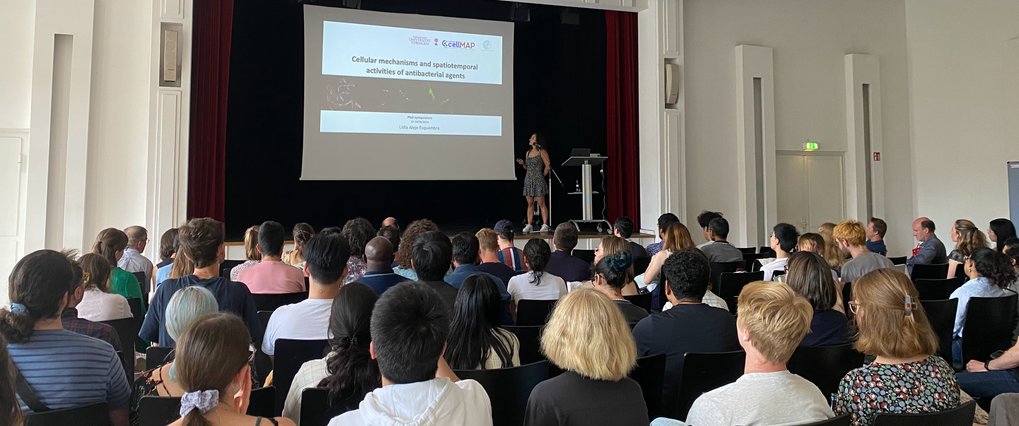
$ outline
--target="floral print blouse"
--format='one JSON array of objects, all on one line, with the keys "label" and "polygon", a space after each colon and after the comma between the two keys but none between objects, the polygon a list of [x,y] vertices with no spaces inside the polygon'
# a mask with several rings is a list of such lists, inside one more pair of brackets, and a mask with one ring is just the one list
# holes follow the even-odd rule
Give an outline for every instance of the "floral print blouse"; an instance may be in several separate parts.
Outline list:
[{"label": "floral print blouse", "polygon": [[866,426],[872,424],[876,415],[882,413],[921,413],[942,411],[957,407],[960,402],[960,390],[951,366],[938,356],[932,355],[923,360],[904,364],[880,364],[875,362],[850,371],[840,382],[833,406],[836,415],[849,413],[853,424],[859,426]]}]

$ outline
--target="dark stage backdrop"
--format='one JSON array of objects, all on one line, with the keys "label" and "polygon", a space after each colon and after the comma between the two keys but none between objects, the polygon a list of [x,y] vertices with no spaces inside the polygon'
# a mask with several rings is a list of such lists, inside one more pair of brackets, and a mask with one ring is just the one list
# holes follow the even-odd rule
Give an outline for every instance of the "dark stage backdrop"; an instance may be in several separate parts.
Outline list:
[{"label": "dark stage backdrop", "polygon": [[[235,6],[229,82],[225,215],[228,239],[239,240],[245,228],[269,219],[281,222],[289,229],[296,222],[310,222],[316,229],[341,224],[358,215],[378,224],[385,216],[396,216],[405,225],[415,218],[430,218],[446,229],[491,226],[501,218],[523,223],[525,206],[522,194],[522,169],[517,167],[518,181],[300,181],[303,115],[303,7],[292,0],[236,1]],[[559,167],[574,147],[588,147],[594,152],[606,154],[605,101],[606,73],[605,16],[603,11],[572,9],[572,17],[579,16],[579,24],[563,24],[560,7],[530,6],[531,21],[515,24],[515,155],[507,163],[524,154],[527,138],[535,129],[545,133],[553,165],[567,187],[563,188],[553,179],[553,224],[580,217],[580,197],[565,195],[575,190],[580,168]],[[511,3],[491,0],[362,0],[362,9],[490,20],[509,21]],[[600,217],[604,202],[600,196],[595,199],[595,217]],[[600,192],[601,179],[595,168],[594,182]]]}]

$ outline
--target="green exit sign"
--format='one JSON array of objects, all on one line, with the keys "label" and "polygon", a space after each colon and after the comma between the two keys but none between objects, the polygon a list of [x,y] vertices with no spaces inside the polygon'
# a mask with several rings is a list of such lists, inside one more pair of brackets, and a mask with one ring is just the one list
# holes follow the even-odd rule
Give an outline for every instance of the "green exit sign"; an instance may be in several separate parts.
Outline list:
[{"label": "green exit sign", "polygon": [[807,141],[803,143],[803,151],[815,151],[819,149],[819,145],[817,141],[808,139]]}]

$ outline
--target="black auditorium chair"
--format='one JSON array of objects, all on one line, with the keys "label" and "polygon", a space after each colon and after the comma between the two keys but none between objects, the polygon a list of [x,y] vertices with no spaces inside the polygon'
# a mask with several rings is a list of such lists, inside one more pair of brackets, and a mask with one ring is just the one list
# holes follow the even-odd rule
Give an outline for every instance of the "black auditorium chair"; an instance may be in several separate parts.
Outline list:
[{"label": "black auditorium chair", "polygon": [[224,260],[220,266],[220,275],[221,277],[229,279],[231,270],[236,266],[237,266],[245,262],[241,260]]},{"label": "black auditorium chair", "polygon": [[[256,352],[254,362],[255,373],[256,381],[263,384],[273,367],[271,358],[261,351],[261,342],[257,342],[255,345]],[[268,323],[272,315],[272,311],[258,311],[257,313],[259,322],[264,335]]]},{"label": "black auditorium chair", "polygon": [[914,282],[919,279],[942,279],[947,277],[948,269],[948,263],[943,264],[916,264],[912,266],[911,278]]},{"label": "black auditorium chair", "polygon": [[308,298],[308,292],[298,292],[296,293],[270,294],[253,294],[256,308],[257,311],[273,311],[281,306],[298,303]]},{"label": "black auditorium chair", "polygon": [[134,318],[140,321],[144,319],[144,315],[142,313],[142,300],[138,298],[128,298],[127,301],[130,309]]},{"label": "black auditorium chair", "polygon": [[626,300],[639,307],[643,308],[650,313],[651,311],[652,295],[653,294],[649,293],[635,295],[623,296]]},{"label": "black auditorium chair", "polygon": [[282,413],[283,407],[292,382],[300,368],[305,362],[322,358],[328,349],[328,342],[324,340],[309,340],[277,339],[275,343],[273,363],[273,385],[276,389],[275,414],[278,415]]},{"label": "black auditorium chair", "polygon": [[179,412],[180,408],[180,397],[165,397],[147,396],[139,399],[138,410],[139,426],[164,426],[169,424],[180,418]]},{"label": "black auditorium chair", "polygon": [[746,353],[742,351],[706,353],[686,353],[684,357],[684,363],[678,388],[678,396],[672,407],[663,407],[663,415],[677,419],[685,420],[693,403],[701,394],[734,382],[743,374]]},{"label": "black auditorium chair", "polygon": [[542,361],[517,367],[488,370],[455,370],[454,372],[460,379],[473,379],[480,383],[487,393],[491,402],[493,422],[494,426],[518,426],[524,423],[524,415],[527,401],[534,387],[539,383],[549,378],[549,361]]},{"label": "black auditorium chair", "polygon": [[899,256],[901,257],[891,257],[887,258],[894,264],[892,265],[905,265],[907,261],[907,257],[903,256]]},{"label": "black auditorium chair", "polygon": [[329,400],[328,389],[322,388],[307,388],[302,391],[301,397],[300,418],[300,424],[307,426],[327,426],[331,419],[348,411],[357,409],[361,400],[360,396],[356,397],[351,396],[341,401],[334,403]]},{"label": "black auditorium chair", "polygon": [[961,404],[957,407],[949,410],[934,413],[912,414],[880,414],[876,415],[872,424],[874,426],[967,426],[974,424],[974,418],[976,402],[972,400]]},{"label": "black auditorium chair", "polygon": [[848,413],[828,419],[818,421],[801,425],[802,426],[849,426],[853,423],[851,421],[851,417]]},{"label": "black auditorium chair", "polygon": [[146,348],[145,354],[145,363],[146,361],[145,369],[150,370],[161,366],[173,360],[172,351],[173,353],[173,348],[165,347],[154,346]]},{"label": "black auditorium chair", "polygon": [[970,360],[987,361],[991,359],[990,355],[999,350],[1005,350],[1011,346],[1012,333],[1016,325],[1017,294],[1010,294],[1009,296],[992,298],[976,297],[970,298],[968,304],[962,342],[963,364]]},{"label": "black auditorium chair", "polygon": [[666,354],[656,354],[637,359],[637,365],[635,369],[630,372],[629,377],[639,384],[647,407],[649,419],[653,419],[662,415],[662,393],[664,381],[664,375],[666,360]]},{"label": "black auditorium chair", "polygon": [[516,325],[521,326],[528,326],[543,325],[547,323],[549,317],[555,306],[556,300],[536,300],[522,299],[517,303],[516,310]]},{"label": "black auditorium chair", "polygon": [[738,248],[744,255],[751,254],[755,254],[756,252],[756,247],[740,247]]},{"label": "black auditorium chair", "polygon": [[98,403],[84,406],[64,409],[54,410],[38,413],[32,413],[25,416],[24,426],[41,426],[74,425],[105,426],[110,425],[109,412],[109,407],[107,403]]},{"label": "black auditorium chair", "polygon": [[111,326],[116,331],[122,350],[122,360],[129,383],[133,382],[133,375],[135,368],[134,348],[141,324],[141,320],[134,318],[122,318],[124,319],[102,321],[100,322]]},{"label": "black auditorium chair", "polygon": [[589,264],[594,264],[594,250],[580,249],[575,249],[571,252],[573,256],[585,261]]},{"label": "black auditorium chair", "polygon": [[710,281],[716,284],[720,282],[720,275],[723,273],[733,273],[738,271],[745,270],[745,261],[737,261],[735,262],[710,262]]},{"label": "black auditorium chair", "polygon": [[844,376],[851,370],[862,366],[864,361],[864,355],[854,349],[852,342],[840,345],[807,347],[809,346],[801,346],[796,349],[788,363],[789,371],[806,379],[819,388],[828,401],[837,390],[839,383]]},{"label": "black auditorium chair", "polygon": [[722,273],[715,287],[716,294],[726,302],[731,313],[735,314],[737,307],[737,298],[744,286],[752,282],[764,280],[764,271],[758,271],[756,272],[728,273]]},{"label": "black auditorium chair", "polygon": [[252,416],[256,416],[269,418],[278,416],[280,414],[274,414],[274,403],[276,391],[274,386],[268,386],[252,390],[249,400],[249,405],[246,414]]},{"label": "black auditorium chair", "polygon": [[953,363],[952,358],[952,341],[955,318],[959,299],[946,299],[944,300],[921,300],[921,304],[929,322],[938,339],[939,345],[938,355],[942,357],[950,366]]},{"label": "black auditorium chair", "polygon": [[540,344],[540,335],[543,327],[539,325],[533,326],[504,326],[503,328],[511,332],[516,335],[520,344],[518,353],[521,365],[542,361],[546,359],[541,351]]},{"label": "black auditorium chair", "polygon": [[915,279],[914,283],[919,293],[921,300],[941,300],[948,299],[950,295],[964,283],[964,280],[957,278],[942,278],[936,279],[931,279],[925,278]]},{"label": "black auditorium chair", "polygon": [[645,272],[649,265],[652,257],[642,257],[633,260],[634,275],[639,275],[645,273]]}]

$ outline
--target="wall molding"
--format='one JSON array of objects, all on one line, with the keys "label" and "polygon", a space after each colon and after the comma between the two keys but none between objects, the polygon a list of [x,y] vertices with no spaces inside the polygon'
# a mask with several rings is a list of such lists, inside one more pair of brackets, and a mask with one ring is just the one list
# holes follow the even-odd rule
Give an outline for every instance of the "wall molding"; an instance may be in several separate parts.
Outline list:
[{"label": "wall molding", "polygon": [[[844,56],[845,70],[847,148],[845,158],[846,212],[849,217],[865,223],[871,216],[885,217],[883,161],[874,161],[873,154],[883,152],[881,100],[880,63],[878,56],[863,54],[848,54]],[[869,166],[870,195],[868,200],[868,162]],[[868,96],[864,97],[864,84],[868,87]],[[869,129],[864,124],[869,119]],[[867,149],[867,137],[871,146]]]},{"label": "wall molding", "polygon": [[[739,211],[739,219],[737,225],[737,236],[743,246],[759,246],[766,241],[767,227],[777,222],[776,158],[773,49],[768,47],[738,44],[735,48],[737,109],[737,159]],[[760,123],[757,123],[755,97],[755,78],[760,80]]]}]

